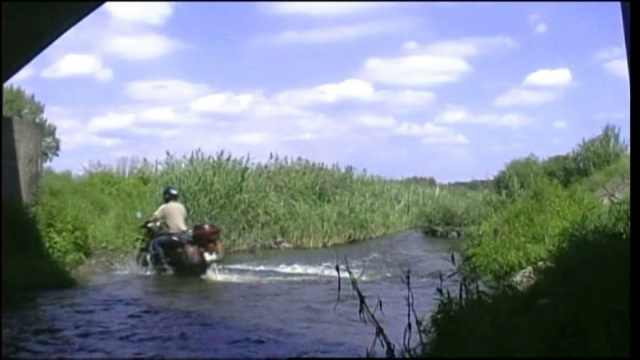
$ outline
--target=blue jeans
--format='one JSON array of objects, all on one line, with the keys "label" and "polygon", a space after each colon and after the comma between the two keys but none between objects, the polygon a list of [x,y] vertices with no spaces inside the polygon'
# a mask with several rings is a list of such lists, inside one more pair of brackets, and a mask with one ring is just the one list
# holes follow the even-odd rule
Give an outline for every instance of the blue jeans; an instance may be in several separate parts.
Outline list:
[{"label": "blue jeans", "polygon": [[164,253],[164,249],[173,249],[183,246],[183,241],[175,240],[176,234],[163,234],[151,240],[150,245],[150,249],[152,256],[153,266],[163,265],[167,265],[166,259]]}]

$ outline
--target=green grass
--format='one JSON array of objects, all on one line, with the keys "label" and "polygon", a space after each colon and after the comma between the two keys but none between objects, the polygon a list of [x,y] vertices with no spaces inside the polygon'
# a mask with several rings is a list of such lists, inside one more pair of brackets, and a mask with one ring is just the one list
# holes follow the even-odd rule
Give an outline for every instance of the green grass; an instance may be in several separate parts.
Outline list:
[{"label": "green grass", "polygon": [[[541,161],[534,156],[512,161],[494,178],[494,187],[500,197],[492,200],[492,213],[471,229],[462,269],[468,278],[482,279],[496,288],[491,292],[461,286],[457,296],[443,292],[436,312],[432,315],[429,327],[430,340],[422,355],[437,357],[563,356],[629,356],[630,330],[629,274],[630,270],[630,159],[627,147],[614,127],[607,126],[599,136],[584,141],[570,153]],[[552,266],[537,271],[537,280],[530,288],[520,291],[509,284],[510,277],[519,271],[540,261],[549,262]]]},{"label": "green grass", "polygon": [[490,295],[470,289],[462,292],[462,296],[443,297],[436,312],[431,319],[431,340],[422,355],[430,357],[490,357],[513,356],[541,357],[545,356],[562,357],[605,357],[630,355],[630,230],[629,205],[628,200],[594,222],[575,221],[562,232],[563,244],[548,258],[556,265],[542,270],[536,283],[524,292],[514,291],[505,287]]},{"label": "green grass", "polygon": [[136,227],[141,222],[135,215],[138,210],[147,217],[159,204],[161,190],[167,185],[176,186],[181,192],[181,200],[187,208],[190,225],[211,220],[223,229],[223,236],[228,249],[248,249],[269,247],[275,242],[283,241],[300,248],[318,248],[380,236],[426,225],[465,225],[480,221],[491,193],[465,190],[438,190],[432,185],[388,180],[356,172],[352,168],[274,157],[266,164],[252,163],[245,158],[235,158],[222,152],[212,156],[198,151],[180,159],[169,156],[161,163],[127,160],[115,167],[95,166],[85,175],[74,177],[67,173],[46,172],[37,210],[38,219],[48,250],[67,267],[76,266],[97,253],[131,251],[139,232]]}]

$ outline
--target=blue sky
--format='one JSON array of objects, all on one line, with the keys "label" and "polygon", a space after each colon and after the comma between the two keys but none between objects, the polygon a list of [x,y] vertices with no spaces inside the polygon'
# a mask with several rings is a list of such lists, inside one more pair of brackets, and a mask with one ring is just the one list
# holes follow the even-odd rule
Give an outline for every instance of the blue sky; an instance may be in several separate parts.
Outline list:
[{"label": "blue sky", "polygon": [[240,156],[249,153],[254,160],[265,160],[271,152],[325,162],[337,162],[388,177],[433,176],[441,182],[489,178],[502,168],[507,161],[533,153],[545,157],[570,151],[581,139],[596,135],[607,122],[620,126],[624,137],[629,138],[630,94],[619,2],[522,2],[510,3],[414,2],[374,3],[322,2],[254,3],[246,2],[140,3],[107,3],[55,42],[9,81],[26,89],[46,104],[46,117],[57,126],[62,142],[61,155],[50,164],[56,169],[78,171],[91,160],[112,163],[125,156],[162,158],[167,150],[179,155],[198,149],[211,153],[224,149]]}]

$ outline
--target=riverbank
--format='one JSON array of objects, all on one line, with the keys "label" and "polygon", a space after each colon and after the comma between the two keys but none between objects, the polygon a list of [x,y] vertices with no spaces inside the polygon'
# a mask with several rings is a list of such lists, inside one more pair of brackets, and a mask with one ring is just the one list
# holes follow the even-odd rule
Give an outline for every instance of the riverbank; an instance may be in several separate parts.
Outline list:
[{"label": "riverbank", "polygon": [[[476,288],[473,280],[454,294],[442,294],[438,310],[432,315],[427,330],[431,339],[422,352],[423,356],[443,357],[448,356],[554,356],[629,356],[630,318],[629,287],[630,253],[630,158],[627,147],[613,127],[606,127],[600,135],[583,141],[571,153],[540,161],[535,156],[512,161],[494,180],[502,195],[501,203],[489,217],[470,229],[462,269],[470,278],[486,280],[495,285],[491,294]],[[526,281],[514,284],[514,275],[527,275]]]},{"label": "riverbank", "polygon": [[486,216],[487,203],[495,196],[488,192],[458,188],[443,190],[431,184],[420,184],[389,180],[356,172],[352,168],[276,157],[266,164],[251,163],[245,158],[234,158],[223,153],[211,156],[196,152],[181,159],[169,157],[159,164],[129,159],[114,166],[94,166],[81,176],[49,171],[45,173],[39,201],[36,207],[37,219],[47,247],[54,257],[68,268],[73,268],[100,252],[133,253],[140,234],[138,214],[146,218],[159,204],[161,190],[168,185],[176,186],[181,192],[181,201],[188,209],[188,224],[211,221],[223,229],[223,239],[228,250],[249,251],[277,248],[315,249],[383,236],[426,225],[437,226],[462,227],[479,221]]}]

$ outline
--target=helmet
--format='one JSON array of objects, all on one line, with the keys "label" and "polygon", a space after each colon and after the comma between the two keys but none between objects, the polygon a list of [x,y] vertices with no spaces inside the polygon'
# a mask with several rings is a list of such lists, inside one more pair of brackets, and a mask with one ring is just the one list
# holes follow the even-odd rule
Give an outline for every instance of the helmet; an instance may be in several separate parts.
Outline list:
[{"label": "helmet", "polygon": [[167,186],[163,192],[163,198],[165,202],[169,202],[171,200],[177,200],[179,195],[178,191],[173,187],[171,186]]}]

